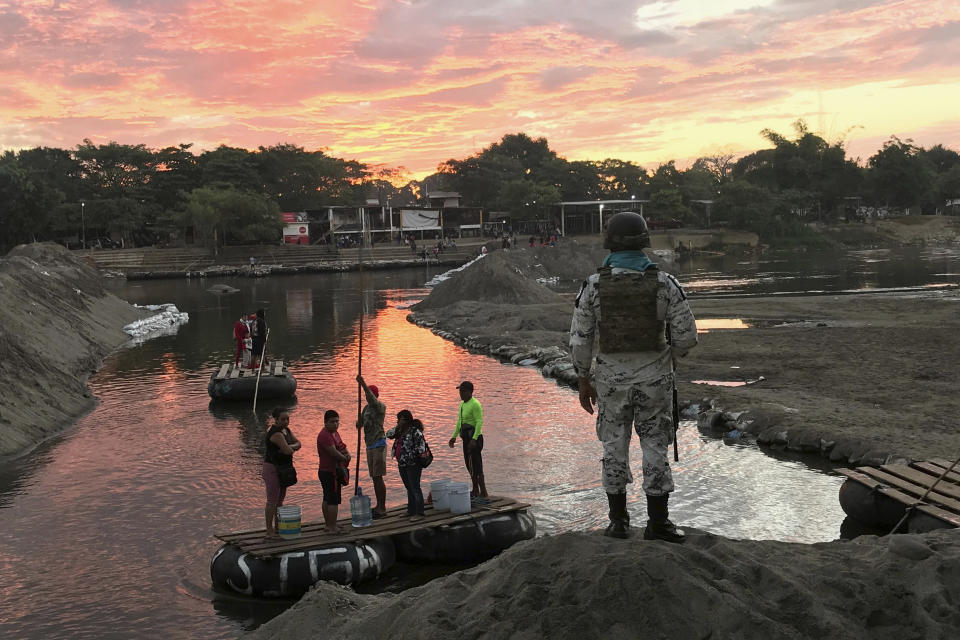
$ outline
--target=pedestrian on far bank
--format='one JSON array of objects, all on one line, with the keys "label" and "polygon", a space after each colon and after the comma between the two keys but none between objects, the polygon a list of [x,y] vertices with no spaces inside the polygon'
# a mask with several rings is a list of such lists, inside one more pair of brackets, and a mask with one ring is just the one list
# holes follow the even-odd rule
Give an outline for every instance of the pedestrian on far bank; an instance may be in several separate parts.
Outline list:
[{"label": "pedestrian on far bank", "polygon": [[421,429],[417,428],[411,412],[405,409],[397,413],[397,425],[392,431],[395,441],[393,449],[394,455],[397,460],[400,475],[407,493],[407,513],[411,521],[420,521],[424,516],[424,499],[421,486],[422,467],[420,465],[420,460],[426,449],[425,440]]},{"label": "pedestrian on far bank", "polygon": [[341,483],[338,477],[337,468],[348,465],[351,457],[338,432],[340,420],[338,412],[330,408],[324,414],[324,426],[317,436],[318,466],[318,476],[323,490],[322,511],[324,517],[326,532],[331,533],[339,533],[337,522],[338,511],[341,500]]},{"label": "pedestrian on far bank", "polygon": [[383,425],[387,406],[379,398],[379,388],[375,385],[367,385],[363,377],[358,374],[357,379],[365,394],[366,404],[361,413],[361,420],[357,423],[358,429],[363,429],[363,436],[366,447],[367,468],[373,483],[376,500],[376,505],[372,510],[373,518],[379,518],[385,516],[386,512],[385,502],[386,490],[384,478],[386,470],[386,439]]},{"label": "pedestrian on far bank", "polygon": [[448,444],[451,449],[455,446],[458,435],[463,439],[463,454],[466,467],[471,477],[472,486],[471,497],[487,497],[482,461],[483,437],[482,433],[483,421],[482,404],[473,396],[474,386],[471,381],[463,381],[457,387],[461,400],[458,411],[458,416],[454,432]]}]

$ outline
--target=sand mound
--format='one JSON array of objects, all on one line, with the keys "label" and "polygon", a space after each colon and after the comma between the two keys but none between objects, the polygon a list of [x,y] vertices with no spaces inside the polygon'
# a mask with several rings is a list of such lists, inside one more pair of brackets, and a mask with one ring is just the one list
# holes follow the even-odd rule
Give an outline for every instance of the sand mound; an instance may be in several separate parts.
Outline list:
[{"label": "sand mound", "polygon": [[417,311],[442,308],[461,301],[477,301],[495,304],[511,304],[520,305],[543,304],[561,301],[560,296],[526,276],[505,258],[509,252],[496,251],[436,286],[427,298],[410,308]]},{"label": "sand mound", "polygon": [[531,248],[527,247],[501,252],[506,262],[516,267],[527,277],[535,280],[539,278],[555,280],[551,285],[562,290],[577,288],[587,276],[595,272],[608,252],[601,246],[601,237],[586,238],[581,241],[565,239],[555,247],[544,246]]},{"label": "sand mound", "polygon": [[0,397],[0,457],[24,452],[67,424],[93,404],[84,381],[110,350],[127,340],[121,326],[142,316],[141,312],[105,291],[97,271],[62,247],[50,243],[16,246],[0,263],[0,293],[4,302],[0,307],[0,375],[7,385]]},{"label": "sand mound", "polygon": [[362,596],[332,584],[320,584],[285,614],[260,628],[254,638],[295,640],[313,638],[321,628],[327,638],[541,638],[581,640],[596,638],[759,639],[778,638],[860,638],[878,640],[909,638],[955,638],[960,628],[960,572],[955,571],[960,532],[940,531],[922,536],[866,537],[852,541],[805,545],[766,541],[738,541],[705,534],[692,536],[686,545],[610,540],[597,534],[569,533],[522,543],[477,568],[457,573],[399,595]]}]

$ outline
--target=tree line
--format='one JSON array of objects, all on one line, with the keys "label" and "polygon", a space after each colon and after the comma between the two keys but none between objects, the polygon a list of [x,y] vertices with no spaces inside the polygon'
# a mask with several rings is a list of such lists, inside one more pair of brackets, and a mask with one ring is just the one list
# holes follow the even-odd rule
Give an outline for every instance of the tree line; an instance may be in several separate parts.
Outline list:
[{"label": "tree line", "polygon": [[558,202],[615,199],[640,199],[649,217],[694,226],[722,223],[730,227],[756,231],[767,241],[804,234],[806,222],[849,218],[865,207],[901,212],[938,213],[948,200],[960,198],[960,154],[939,144],[926,149],[892,136],[864,165],[848,157],[842,140],[831,143],[809,130],[802,120],[795,123],[792,138],[767,129],[760,133],[772,145],[739,158],[725,152],[699,158],[687,169],[678,169],[672,160],[649,171],[633,162],[610,158],[599,161],[568,161],[549,148],[546,138],[532,138],[523,133],[509,134],[469,158],[448,160],[423,181],[403,181],[404,169],[380,168],[287,144],[249,150],[226,146],[194,155],[188,143],[156,150],[140,145],[82,143],[72,150],[42,147],[0,155],[0,246],[39,240],[75,241],[102,235],[123,239],[128,246],[183,241],[187,229],[196,243],[277,242],[283,222],[278,212],[320,210],[329,205],[362,205],[369,197],[396,207],[421,203],[429,191],[458,191],[464,204],[507,214],[514,220],[553,219]]},{"label": "tree line", "polygon": [[865,209],[931,214],[943,212],[947,200],[960,199],[960,154],[939,144],[927,149],[893,136],[863,165],[848,157],[842,140],[831,143],[809,130],[804,120],[796,121],[792,138],[765,128],[760,134],[773,145],[738,158],[727,152],[698,158],[688,169],[678,169],[672,160],[649,171],[634,162],[612,159],[597,161],[567,161],[549,148],[546,138],[532,139],[524,134],[510,134],[467,159],[445,161],[435,176],[441,186],[461,193],[465,200],[493,211],[524,212],[533,217],[552,216],[557,202],[614,199],[647,200],[644,209],[651,219],[675,220],[690,226],[723,225],[757,232],[768,241],[809,233],[805,223],[813,221],[831,222],[862,216]]}]

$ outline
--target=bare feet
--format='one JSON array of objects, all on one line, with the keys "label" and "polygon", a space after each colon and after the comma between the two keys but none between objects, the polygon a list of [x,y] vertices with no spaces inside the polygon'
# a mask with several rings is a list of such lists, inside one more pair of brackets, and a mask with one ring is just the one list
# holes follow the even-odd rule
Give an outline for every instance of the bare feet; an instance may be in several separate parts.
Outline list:
[{"label": "bare feet", "polygon": [[419,521],[424,519],[424,515],[412,515],[409,520],[413,522]]},{"label": "bare feet", "polygon": [[340,533],[341,532],[339,527],[326,527],[325,530],[327,534],[330,534],[335,535]]},{"label": "bare feet", "polygon": [[264,542],[275,542],[283,539],[278,533],[272,533],[268,532],[263,538]]}]

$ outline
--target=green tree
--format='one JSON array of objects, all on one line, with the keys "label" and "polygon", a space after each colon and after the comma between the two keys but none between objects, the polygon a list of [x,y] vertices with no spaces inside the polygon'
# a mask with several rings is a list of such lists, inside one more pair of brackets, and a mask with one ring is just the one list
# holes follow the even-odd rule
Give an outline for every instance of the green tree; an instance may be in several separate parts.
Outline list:
[{"label": "green tree", "polygon": [[284,226],[278,205],[271,199],[261,194],[246,192],[230,187],[202,187],[192,191],[187,197],[186,206],[180,219],[182,226],[193,226],[194,237],[207,246],[219,246],[227,242],[277,242]]},{"label": "green tree", "polygon": [[912,144],[912,139],[902,140],[893,135],[883,146],[880,151],[869,159],[869,183],[873,200],[875,204],[901,208],[907,208],[926,204],[931,205],[934,199],[933,190],[936,173],[928,158],[923,155],[920,148]]},{"label": "green tree", "polygon": [[609,158],[595,164],[597,180],[597,196],[601,199],[629,199],[633,196],[640,199],[646,191],[647,172],[642,167],[632,162]]},{"label": "green tree", "polygon": [[209,187],[233,187],[237,189],[259,193],[263,192],[264,186],[256,166],[256,162],[249,150],[221,145],[214,150],[203,152],[198,159],[198,163],[201,175],[201,185]]}]

